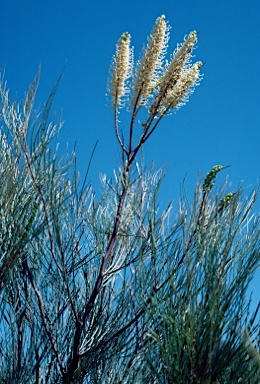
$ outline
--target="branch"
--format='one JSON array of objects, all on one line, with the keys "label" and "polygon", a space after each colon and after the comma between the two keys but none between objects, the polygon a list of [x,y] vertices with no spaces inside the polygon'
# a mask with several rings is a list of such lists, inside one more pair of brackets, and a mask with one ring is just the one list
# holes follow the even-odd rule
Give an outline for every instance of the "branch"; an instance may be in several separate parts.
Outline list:
[{"label": "branch", "polygon": [[[84,313],[81,321],[76,322],[76,328],[74,336],[73,347],[70,358],[71,362],[67,371],[63,376],[63,380],[64,384],[68,384],[72,380],[74,373],[78,367],[78,365],[80,358],[79,350],[80,348],[80,343],[83,330],[89,315],[93,308],[97,297],[99,293],[104,278],[107,261],[111,253],[115,243],[117,236],[122,214],[123,206],[125,200],[126,194],[126,186],[124,186],[121,194],[119,199],[117,212],[114,226],[113,230],[106,252],[103,256],[101,265],[97,279],[91,295],[86,305]],[[126,175],[128,172],[126,169]]]},{"label": "branch", "polygon": [[129,143],[129,155],[131,154],[132,150],[133,130],[134,125],[136,114],[137,116],[138,111],[137,106],[138,106],[138,102],[142,91],[142,86],[141,86],[135,101],[133,110],[131,120],[130,126]]},{"label": "branch", "polygon": [[63,265],[64,269],[63,274],[62,274],[66,289],[69,299],[72,310],[73,313],[75,318],[76,322],[79,322],[79,318],[74,300],[73,300],[68,282],[67,276],[67,272],[65,264],[65,255],[61,245],[60,246],[60,251],[62,258]]},{"label": "branch", "polygon": [[[78,321],[76,321],[73,345],[70,357],[68,361],[70,361],[67,371],[63,376],[63,384],[69,384],[73,378],[74,372],[78,369],[78,365],[81,357],[85,355],[79,354],[82,333],[88,318],[94,306],[102,285],[106,269],[107,261],[111,253],[116,241],[121,220],[124,202],[126,197],[128,174],[131,167],[142,144],[146,141],[152,132],[148,136],[147,133],[152,123],[153,118],[150,119],[150,123],[146,126],[137,146],[132,151],[133,130],[135,119],[137,112],[138,101],[140,97],[141,89],[135,101],[130,126],[129,151],[127,152],[119,135],[117,119],[117,110],[115,107],[115,125],[116,135],[120,145],[127,157],[127,164],[124,173],[124,182],[123,189],[119,198],[113,231],[105,253],[102,258],[102,261],[98,276],[94,286],[93,290],[87,303],[85,309],[82,319]],[[126,326],[112,336],[112,340],[135,322],[136,324],[140,316],[141,317],[145,310],[143,308]],[[153,128],[153,131],[160,120],[160,118]],[[147,304],[152,300],[149,298],[146,304]],[[107,343],[111,339],[107,339]]]},{"label": "branch", "polygon": [[120,137],[118,127],[118,112],[117,105],[115,105],[114,112],[114,118],[115,126],[116,136],[121,147],[124,153],[125,152],[127,155],[128,153]]},{"label": "branch", "polygon": [[[204,192],[201,203],[196,227],[191,235],[187,245],[183,254],[180,260],[177,265],[177,270],[181,266],[191,246],[194,235],[196,234],[201,223],[202,218],[206,205],[206,201],[208,194],[207,192]],[[125,331],[135,323],[136,323],[141,316],[146,312],[145,308],[142,308],[128,323],[108,338],[106,340],[102,341],[95,347],[94,347],[92,351],[95,352],[109,343]],[[158,286],[154,286],[150,297],[146,301],[144,305],[145,307],[150,304],[155,294],[159,292],[169,281],[172,277],[176,270],[175,270]],[[81,354],[80,357],[84,357],[89,351],[88,352]]]},{"label": "branch", "polygon": [[47,335],[50,341],[53,350],[57,360],[61,373],[64,374],[64,370],[60,356],[55,342],[53,338],[49,327],[46,320],[46,317],[44,309],[44,305],[43,300],[39,291],[34,282],[32,273],[29,268],[27,261],[27,259],[26,258],[23,262],[23,266],[26,272],[30,282],[37,297],[38,303],[38,307],[40,312],[40,316]]}]

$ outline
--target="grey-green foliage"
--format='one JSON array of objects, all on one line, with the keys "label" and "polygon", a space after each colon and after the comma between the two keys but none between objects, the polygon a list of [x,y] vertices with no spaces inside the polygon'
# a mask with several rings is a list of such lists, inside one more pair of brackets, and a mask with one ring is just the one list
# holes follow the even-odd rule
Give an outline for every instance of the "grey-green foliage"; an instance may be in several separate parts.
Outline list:
[{"label": "grey-green foliage", "polygon": [[259,325],[257,307],[253,315],[249,308],[248,285],[259,265],[259,217],[251,213],[256,197],[255,191],[247,200],[242,190],[231,193],[224,188],[220,193],[212,184],[222,166],[213,167],[203,182],[199,180],[192,205],[182,196],[179,204],[169,204],[163,211],[159,204],[158,196],[165,171],[146,170],[143,164],[138,163],[137,155],[165,115],[160,109],[147,110],[148,117],[139,130],[137,115],[144,105],[139,103],[140,91],[130,113],[129,143],[125,142],[118,120],[118,110],[122,105],[114,104],[115,131],[122,154],[122,163],[111,179],[102,175],[102,195],[97,199],[90,185],[80,179],[76,166],[75,155],[60,157],[58,153],[58,136],[62,123],[52,124],[49,114],[58,83],[54,87],[42,113],[34,112],[34,101],[39,79],[38,75],[26,94],[24,102],[17,104],[10,101],[9,94],[1,82],[0,194],[0,382],[11,384],[79,383],[83,384],[178,383],[259,383]]},{"label": "grey-green foliage", "polygon": [[[159,219],[156,214],[156,196],[163,172],[144,172],[137,167],[132,176],[132,183],[126,188],[121,169],[113,182],[103,179],[104,192],[100,200],[96,202],[90,187],[80,188],[76,170],[66,171],[68,164],[58,161],[57,145],[51,143],[60,130],[48,122],[46,109],[38,122],[30,115],[33,111],[12,104],[6,91],[2,87],[2,118],[1,131],[3,139],[1,160],[2,194],[1,269],[2,283],[1,296],[0,343],[1,362],[0,375],[2,383],[21,383],[62,382],[68,369],[75,340],[75,332],[93,291],[99,274],[104,252],[110,240],[115,220],[119,195],[126,189],[126,194],[115,243],[103,273],[102,287],[84,327],[79,346],[80,359],[72,382],[106,382],[107,370],[100,368],[113,363],[112,376],[119,377],[115,361],[128,359],[134,351],[135,328],[130,322],[144,306],[152,291],[153,275],[150,271],[151,257],[151,248],[171,246],[170,238],[164,239],[168,232],[165,228],[168,216],[168,210]],[[36,81],[32,86],[36,92]],[[140,316],[139,324],[144,323]],[[122,332],[125,325],[128,331]]]},{"label": "grey-green foliage", "polygon": [[[224,192],[217,194],[204,190],[203,183],[198,183],[194,203],[190,206],[183,196],[180,202],[179,211],[174,217],[171,204],[163,213],[159,209],[157,197],[164,174],[162,170],[144,172],[137,164],[129,176],[117,238],[105,269],[101,289],[84,327],[79,346],[80,360],[70,383],[234,383],[257,383],[259,379],[259,329],[249,315],[248,284],[259,264],[259,220],[250,213],[256,197],[255,191],[246,202],[240,190],[225,200]],[[24,135],[21,128],[26,117],[16,111],[2,88],[1,161],[1,263],[0,376],[3,383],[63,383],[75,341],[76,319],[81,319],[100,272],[104,252],[113,232],[119,197],[126,184],[123,167],[114,173],[114,181],[102,176],[103,193],[100,199],[96,200],[89,185],[80,189],[78,175],[73,165],[69,173],[69,162],[58,161],[57,145],[51,143],[58,131],[43,114],[45,121],[29,120]]]},{"label": "grey-green foliage", "polygon": [[[154,324],[148,334],[148,344],[144,358],[143,383],[258,383],[260,379],[259,358],[259,325],[254,324],[257,311],[253,314],[248,295],[248,286],[259,263],[259,218],[248,218],[256,197],[254,192],[246,202],[242,198],[242,191],[238,191],[227,208],[219,210],[219,199],[215,197],[206,203],[202,218],[197,226],[189,214],[184,216],[183,231],[183,246],[185,259],[171,281],[171,293],[162,305],[160,302],[152,314]],[[198,193],[195,207],[199,206],[201,198]],[[188,207],[182,206],[182,211],[188,211]],[[187,242],[191,241],[187,251]]]}]

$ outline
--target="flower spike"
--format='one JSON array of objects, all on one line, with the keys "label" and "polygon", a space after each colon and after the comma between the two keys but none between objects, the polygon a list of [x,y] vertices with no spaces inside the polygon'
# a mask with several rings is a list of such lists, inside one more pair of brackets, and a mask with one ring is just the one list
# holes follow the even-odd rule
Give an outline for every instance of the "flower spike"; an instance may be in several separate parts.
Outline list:
[{"label": "flower spike", "polygon": [[210,191],[214,185],[214,181],[212,180],[215,180],[217,176],[217,173],[224,169],[228,167],[229,166],[225,166],[217,165],[213,167],[209,173],[207,173],[207,174],[202,187],[203,192],[210,192]]},{"label": "flower spike", "polygon": [[153,103],[150,108],[150,112],[151,116],[155,116],[157,114],[165,114],[170,109],[184,105],[188,100],[189,95],[193,93],[192,87],[196,82],[199,77],[199,68],[203,65],[200,61],[191,67],[190,62],[190,58],[195,45],[197,41],[197,35],[196,31],[192,31],[189,35],[186,41],[182,45],[176,49],[173,59],[166,69],[164,74],[157,85],[159,89],[158,93]]},{"label": "flower spike", "polygon": [[179,107],[184,105],[188,102],[189,96],[193,93],[194,89],[194,84],[195,86],[200,74],[199,70],[202,66],[202,62],[196,62],[190,69],[186,71],[173,88],[168,90],[164,98],[162,99],[161,104],[166,107],[166,111],[169,109],[179,108]]},{"label": "flower spike", "polygon": [[114,58],[113,72],[112,76],[111,85],[111,90],[110,90],[114,106],[118,106],[120,103],[120,98],[127,93],[127,89],[125,85],[125,81],[130,77],[132,68],[131,63],[131,56],[130,41],[131,37],[129,33],[125,32],[127,33],[123,33],[117,44],[116,56]]},{"label": "flower spike", "polygon": [[153,89],[152,84],[156,82],[158,76],[158,72],[161,68],[163,58],[165,54],[169,37],[168,29],[167,25],[165,21],[165,17],[163,14],[161,17],[157,18],[155,26],[151,35],[137,74],[134,86],[134,95],[132,101],[133,105],[138,97],[138,105],[145,105],[148,97],[151,95]]},{"label": "flower spike", "polygon": [[184,68],[190,57],[193,50],[194,46],[197,42],[197,32],[193,30],[189,35],[187,39],[184,43],[176,52],[172,61],[167,69],[161,85],[161,93],[164,92],[165,88],[172,87],[176,84],[180,77]]}]

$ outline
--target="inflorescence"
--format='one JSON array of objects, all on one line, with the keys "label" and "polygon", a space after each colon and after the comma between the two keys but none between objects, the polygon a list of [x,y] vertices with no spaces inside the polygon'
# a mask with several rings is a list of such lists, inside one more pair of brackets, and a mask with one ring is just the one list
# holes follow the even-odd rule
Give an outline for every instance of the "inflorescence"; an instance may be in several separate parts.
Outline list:
[{"label": "inflorescence", "polygon": [[[113,107],[118,109],[124,105],[125,100],[129,99],[130,103],[133,108],[137,109],[142,106],[147,105],[151,118],[167,114],[168,111],[177,109],[186,103],[193,92],[196,85],[198,85],[201,78],[200,69],[203,63],[197,62],[192,65],[191,62],[192,54],[197,42],[197,35],[196,31],[191,32],[182,44],[177,47],[170,62],[164,62],[165,55],[168,47],[169,33],[169,27],[163,15],[157,19],[142,58],[134,68],[133,61],[133,50],[130,46],[130,41],[131,37],[128,33],[124,33],[119,40],[116,50],[116,54],[113,58],[112,69],[112,74],[110,84],[110,91]],[[129,89],[129,78],[133,79],[131,89]]]}]

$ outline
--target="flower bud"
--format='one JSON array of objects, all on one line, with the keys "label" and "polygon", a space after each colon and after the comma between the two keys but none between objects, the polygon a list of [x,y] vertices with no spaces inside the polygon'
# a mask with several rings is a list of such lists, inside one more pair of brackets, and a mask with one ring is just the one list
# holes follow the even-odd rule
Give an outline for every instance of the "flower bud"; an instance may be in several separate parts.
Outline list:
[{"label": "flower bud", "polygon": [[207,175],[204,181],[203,186],[202,188],[203,192],[209,192],[212,188],[214,186],[214,182],[213,181],[216,177],[218,172],[219,172],[225,168],[227,167],[225,166],[217,165],[212,168],[212,169]]}]

